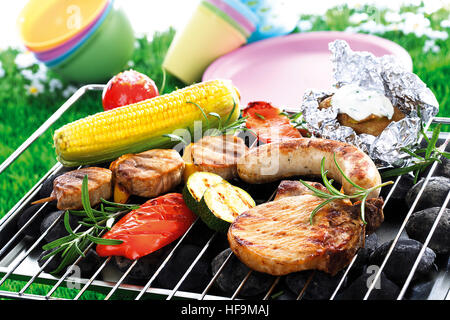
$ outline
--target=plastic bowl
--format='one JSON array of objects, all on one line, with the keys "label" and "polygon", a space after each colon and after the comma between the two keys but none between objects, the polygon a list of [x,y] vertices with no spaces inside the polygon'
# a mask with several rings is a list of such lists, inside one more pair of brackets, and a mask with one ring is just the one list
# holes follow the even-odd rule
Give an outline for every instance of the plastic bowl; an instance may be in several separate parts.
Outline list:
[{"label": "plastic bowl", "polygon": [[109,0],[30,0],[23,9],[19,16],[18,22],[20,34],[25,45],[32,51],[37,52],[49,50],[58,46],[80,33],[97,17],[98,17],[107,4]]},{"label": "plastic bowl", "polygon": [[[76,43],[70,48],[66,51],[52,59],[42,60],[45,64],[49,67],[55,66],[61,63],[72,55],[99,29],[107,17],[111,10],[113,1],[111,1],[109,5],[105,9],[105,10],[96,22],[88,32]],[[36,52],[37,59],[40,60],[37,53]]]},{"label": "plastic bowl", "polygon": [[247,38],[256,30],[256,26],[258,22],[258,17],[249,9],[245,6],[241,4],[238,0],[227,0],[229,1],[221,0],[204,0],[203,4],[220,16],[229,23],[242,33]]},{"label": "plastic bowl", "polygon": [[60,45],[52,49],[44,51],[38,52],[34,52],[37,59],[42,62],[47,62],[51,61],[61,57],[69,52],[74,50],[83,44],[86,40],[100,25],[106,16],[110,9],[114,0],[109,0],[109,2],[101,12],[99,16],[94,19],[84,30],[72,38]]},{"label": "plastic bowl", "polygon": [[72,55],[61,63],[50,68],[69,81],[80,83],[103,83],[122,70],[130,59],[134,50],[134,35],[131,25],[124,12],[119,8],[113,7],[103,23],[93,35]]}]

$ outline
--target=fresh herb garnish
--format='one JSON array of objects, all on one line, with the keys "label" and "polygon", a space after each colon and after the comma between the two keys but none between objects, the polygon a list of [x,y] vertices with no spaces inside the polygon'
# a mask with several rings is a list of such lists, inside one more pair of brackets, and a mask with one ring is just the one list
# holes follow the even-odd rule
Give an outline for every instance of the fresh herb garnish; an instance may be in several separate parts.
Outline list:
[{"label": "fresh herb garnish", "polygon": [[[59,273],[63,268],[72,263],[80,256],[85,256],[84,252],[91,243],[106,245],[117,245],[122,243],[121,240],[101,238],[101,234],[105,231],[110,229],[116,218],[140,207],[138,205],[124,204],[119,204],[101,199],[102,202],[98,210],[91,207],[89,199],[88,184],[88,176],[85,175],[82,182],[81,197],[82,198],[83,210],[67,210],[64,214],[64,224],[65,228],[69,234],[63,237],[46,244],[41,248],[44,250],[52,250],[42,258],[45,260],[59,253],[61,254],[62,260],[57,268],[50,273],[55,274]],[[70,214],[76,215],[82,219],[78,223],[87,229],[76,233],[69,224]]]},{"label": "fresh herb garnish", "polygon": [[209,119],[208,118],[203,108],[198,104],[194,102],[190,101],[186,101],[186,103],[189,103],[195,105],[201,112],[205,120],[207,125],[207,129],[211,128],[210,127]]},{"label": "fresh herb garnish", "polygon": [[306,121],[304,119],[302,112],[301,112],[290,114],[286,112],[281,112],[280,115],[283,115],[289,118],[291,124],[297,129],[302,129],[306,132],[308,132],[308,130],[305,125],[306,125]]},{"label": "fresh herb garnish", "polygon": [[336,160],[336,156],[334,153],[334,162],[337,168],[345,180],[358,190],[354,193],[350,195],[346,195],[335,188],[332,184],[334,180],[328,180],[327,176],[328,170],[325,170],[324,166],[325,160],[325,156],[321,162],[321,175],[324,185],[328,192],[325,192],[314,187],[310,185],[306,182],[300,179],[300,182],[306,187],[313,192],[313,195],[326,200],[321,203],[311,212],[310,217],[310,224],[313,225],[313,219],[317,212],[323,207],[332,202],[336,200],[345,199],[352,199],[355,201],[361,201],[361,218],[364,224],[366,224],[365,217],[365,204],[368,197],[373,191],[382,187],[393,183],[393,181],[389,181],[378,185],[368,189],[365,189],[352,181],[349,177],[345,175],[343,171],[338,164]]},{"label": "fresh herb garnish", "polygon": [[[243,117],[239,116],[238,119],[231,123],[230,122],[231,118],[235,111],[237,106],[236,102],[233,99],[233,108],[229,113],[225,121],[223,119],[219,113],[211,112],[207,115],[204,109],[198,104],[194,102],[188,101],[185,103],[190,103],[195,105],[201,111],[204,118],[207,122],[207,128],[205,131],[208,136],[218,136],[222,135],[233,134],[238,131],[249,131],[256,135],[252,130],[245,127],[245,122],[248,117]],[[182,137],[178,135],[174,134],[165,134],[162,136],[170,138],[174,141],[178,141],[186,145],[189,143]],[[210,128],[210,124],[209,120],[208,115],[214,117],[218,119],[218,128]],[[226,126],[224,123],[228,123]]]},{"label": "fresh herb garnish", "polygon": [[441,129],[441,124],[438,124],[434,129],[431,138],[428,138],[423,128],[419,131],[426,142],[428,147],[424,148],[419,148],[418,146],[411,148],[401,148],[401,150],[411,156],[411,164],[405,167],[391,169],[381,174],[383,178],[399,176],[411,172],[414,174],[414,185],[418,180],[419,174],[425,171],[427,167],[436,161],[441,163],[440,157],[442,156],[450,160],[450,153],[443,150],[444,144],[439,147],[435,147],[438,140]]},{"label": "fresh herb garnish", "polygon": [[188,145],[189,143],[182,137],[178,135],[174,134],[164,134],[163,137],[165,137],[169,138],[173,141],[177,141],[184,144],[184,145]]},{"label": "fresh herb garnish", "polygon": [[255,115],[259,118],[263,120],[265,120],[265,117],[262,115],[256,112],[254,112],[254,116]]}]

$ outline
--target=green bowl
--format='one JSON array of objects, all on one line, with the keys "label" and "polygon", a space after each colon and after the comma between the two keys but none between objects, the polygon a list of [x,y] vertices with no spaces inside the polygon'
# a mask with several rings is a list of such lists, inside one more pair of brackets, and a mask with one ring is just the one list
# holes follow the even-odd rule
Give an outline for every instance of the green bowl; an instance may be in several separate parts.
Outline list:
[{"label": "green bowl", "polygon": [[79,83],[105,83],[113,76],[123,70],[127,63],[130,59],[134,50],[134,44],[135,40],[133,31],[130,23],[124,12],[119,8],[112,8],[102,25],[92,35],[73,55],[57,65],[50,68],[66,80]]}]

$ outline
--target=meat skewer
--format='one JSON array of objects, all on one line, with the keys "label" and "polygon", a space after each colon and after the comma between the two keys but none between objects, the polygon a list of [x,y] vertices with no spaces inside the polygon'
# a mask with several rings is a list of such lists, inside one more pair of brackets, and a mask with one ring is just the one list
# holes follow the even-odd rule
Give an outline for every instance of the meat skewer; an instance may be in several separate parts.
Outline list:
[{"label": "meat skewer", "polygon": [[185,164],[179,153],[175,150],[171,149],[154,149],[136,154],[127,154],[120,157],[110,164],[110,168],[113,174],[114,184],[114,201],[120,203],[125,203],[128,199],[130,195],[134,195],[149,198],[158,196],[170,190],[176,186],[181,182]]},{"label": "meat skewer", "polygon": [[37,204],[57,200],[57,208],[60,210],[75,210],[83,208],[81,197],[82,182],[84,177],[88,175],[88,182],[89,198],[91,206],[94,206],[101,202],[101,199],[110,199],[112,192],[112,172],[108,169],[96,167],[88,167],[67,172],[54,179],[53,186],[53,190],[50,197],[38,200],[31,204]]}]

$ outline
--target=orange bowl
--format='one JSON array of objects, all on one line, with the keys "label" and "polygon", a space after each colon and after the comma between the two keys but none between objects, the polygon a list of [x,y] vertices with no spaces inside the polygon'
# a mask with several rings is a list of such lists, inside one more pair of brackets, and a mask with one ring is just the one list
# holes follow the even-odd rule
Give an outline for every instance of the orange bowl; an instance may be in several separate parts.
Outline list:
[{"label": "orange bowl", "polygon": [[26,47],[32,51],[36,52],[40,52],[48,50],[62,44],[83,31],[99,15],[108,3],[108,0],[30,0],[23,9],[18,18],[18,26],[21,37]]}]

